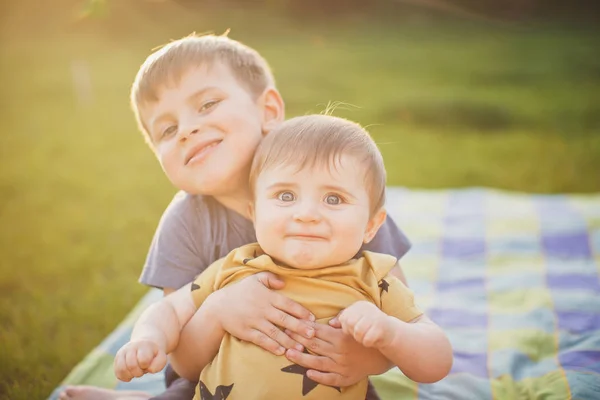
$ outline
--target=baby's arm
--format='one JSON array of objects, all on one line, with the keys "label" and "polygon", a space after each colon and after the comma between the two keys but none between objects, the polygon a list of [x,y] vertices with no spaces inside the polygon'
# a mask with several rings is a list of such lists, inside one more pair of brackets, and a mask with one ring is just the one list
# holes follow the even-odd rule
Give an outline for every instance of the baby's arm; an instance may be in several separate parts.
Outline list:
[{"label": "baby's arm", "polygon": [[179,341],[180,333],[196,311],[189,284],[147,308],[142,314],[134,326],[130,341],[117,352],[114,363],[114,367],[117,378],[123,381],[129,381],[135,377],[139,377],[149,372],[154,373],[160,371],[166,364],[166,355],[175,349]]},{"label": "baby's arm", "polygon": [[452,349],[449,341],[443,331],[427,317],[419,312],[413,304],[412,293],[396,278],[388,275],[382,282],[382,309],[367,301],[362,301],[355,303],[343,311],[339,318],[343,330],[365,346],[376,348],[392,362],[400,368],[406,376],[415,381],[423,383],[430,383],[435,382],[443,378],[448,374],[452,364]]},{"label": "baby's arm", "polygon": [[406,376],[415,381],[422,383],[432,383],[440,380],[447,376],[451,368],[453,360],[452,347],[445,333],[432,321],[427,316],[423,315],[408,323],[404,322],[394,317],[388,316],[387,335],[390,339],[381,343],[379,350],[404,372]]},{"label": "baby's arm", "polygon": [[[115,372],[118,378],[125,381],[141,376],[148,372],[156,372],[154,363],[160,364],[159,371],[166,363],[166,354],[171,353],[178,347],[184,328],[196,313],[199,307],[213,291],[215,280],[221,268],[224,258],[212,264],[193,282],[168,295],[144,311],[136,323],[129,343],[119,350],[115,359]],[[216,329],[206,329],[203,339],[212,345],[209,350],[193,355],[187,354],[188,358],[200,358],[204,366],[216,355],[224,331]],[[193,379],[197,379],[200,372]],[[148,370],[150,364],[153,368]]]}]

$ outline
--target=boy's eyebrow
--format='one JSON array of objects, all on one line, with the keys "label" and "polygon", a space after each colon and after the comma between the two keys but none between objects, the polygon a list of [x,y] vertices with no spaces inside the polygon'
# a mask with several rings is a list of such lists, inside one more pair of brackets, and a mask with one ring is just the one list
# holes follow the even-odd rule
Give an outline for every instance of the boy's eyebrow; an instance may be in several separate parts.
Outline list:
[{"label": "boy's eyebrow", "polygon": [[162,120],[166,119],[171,118],[173,114],[170,112],[166,112],[161,114],[155,118],[152,119],[150,125],[150,126],[153,131],[155,129],[157,124],[159,124]]},{"label": "boy's eyebrow", "polygon": [[205,93],[211,91],[219,89],[215,86],[207,86],[195,92],[189,96],[188,95],[187,101],[189,102],[193,102],[205,95]]},{"label": "boy's eyebrow", "polygon": [[[217,87],[213,86],[207,86],[195,92],[189,96],[186,100],[189,103],[193,103],[199,98],[203,96],[207,92],[218,89]],[[151,120],[150,126],[154,129],[156,124],[157,124],[163,120],[173,116],[172,112],[167,111],[167,112],[161,114],[155,118]]]}]

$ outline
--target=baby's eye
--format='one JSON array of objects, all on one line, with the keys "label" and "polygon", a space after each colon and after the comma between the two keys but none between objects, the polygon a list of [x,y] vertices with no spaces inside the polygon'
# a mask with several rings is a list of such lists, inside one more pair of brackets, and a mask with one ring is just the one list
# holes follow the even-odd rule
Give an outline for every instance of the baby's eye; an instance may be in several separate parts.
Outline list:
[{"label": "baby's eye", "polygon": [[217,100],[210,100],[202,104],[201,108],[200,106],[200,112],[205,111],[211,108],[220,102]]},{"label": "baby's eye", "polygon": [[164,137],[168,136],[176,132],[177,130],[177,126],[175,125],[171,125],[162,131],[162,135],[160,136]]},{"label": "baby's eye", "polygon": [[286,191],[278,194],[278,196],[277,196],[280,201],[286,202],[290,202],[295,200],[295,197],[293,193],[288,191]]},{"label": "baby's eye", "polygon": [[329,205],[338,205],[342,203],[342,199],[337,195],[328,195],[325,200],[325,202]]}]

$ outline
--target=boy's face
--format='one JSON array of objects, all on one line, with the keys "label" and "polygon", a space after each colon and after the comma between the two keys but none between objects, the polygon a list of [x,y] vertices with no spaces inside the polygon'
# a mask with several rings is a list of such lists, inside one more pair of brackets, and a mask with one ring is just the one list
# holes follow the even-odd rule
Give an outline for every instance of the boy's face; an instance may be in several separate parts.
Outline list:
[{"label": "boy's face", "polygon": [[142,114],[159,160],[169,180],[178,188],[191,193],[217,196],[226,194],[245,186],[248,178],[248,170],[256,148],[262,137],[264,113],[259,100],[255,100],[233,75],[228,67],[220,63],[191,69],[183,75],[177,84],[167,85],[159,91],[159,100],[142,107]]},{"label": "boy's face", "polygon": [[340,264],[349,260],[357,253],[363,243],[372,239],[385,217],[385,212],[381,211],[371,218],[369,196],[364,180],[364,167],[352,156],[343,155],[336,165],[299,169],[294,165],[283,165],[261,172],[257,179],[255,186],[254,220],[257,239],[264,251],[275,259],[295,268],[310,269]]}]

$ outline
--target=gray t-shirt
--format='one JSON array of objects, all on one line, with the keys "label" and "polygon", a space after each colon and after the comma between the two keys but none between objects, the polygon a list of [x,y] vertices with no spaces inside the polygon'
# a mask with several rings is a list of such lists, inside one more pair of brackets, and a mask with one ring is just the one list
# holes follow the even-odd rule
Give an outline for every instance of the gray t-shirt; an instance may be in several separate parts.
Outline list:
[{"label": "gray t-shirt", "polygon": [[[180,191],[175,196],[161,218],[150,247],[146,262],[139,281],[152,287],[178,289],[191,281],[213,262],[225,256],[233,249],[257,241],[252,222],[236,212],[225,207],[210,196],[192,195]],[[385,222],[371,242],[363,246],[362,250],[366,250],[393,255],[399,259],[410,249],[411,245],[408,239],[398,228],[389,215]]]}]

